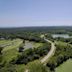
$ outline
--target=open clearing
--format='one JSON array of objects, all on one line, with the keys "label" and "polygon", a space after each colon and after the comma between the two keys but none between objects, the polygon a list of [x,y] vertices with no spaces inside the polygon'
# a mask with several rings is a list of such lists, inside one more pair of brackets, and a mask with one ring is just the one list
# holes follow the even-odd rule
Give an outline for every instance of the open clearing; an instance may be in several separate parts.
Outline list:
[{"label": "open clearing", "polygon": [[57,68],[56,67],[56,72],[72,72],[72,60],[70,59],[68,60],[61,65]]},{"label": "open clearing", "polygon": [[43,45],[43,43],[41,43],[30,41],[25,41],[24,48],[26,49],[33,48],[37,48]]},{"label": "open clearing", "polygon": [[4,47],[4,49],[2,51],[3,55],[3,59],[8,62],[11,60],[13,60],[11,59],[17,57],[18,53],[19,55],[17,48],[19,48],[20,44],[22,44],[22,40],[20,39],[15,39],[17,40],[13,40],[12,44],[8,46]]},{"label": "open clearing", "polygon": [[10,45],[14,40],[0,40],[0,46],[5,47]]}]

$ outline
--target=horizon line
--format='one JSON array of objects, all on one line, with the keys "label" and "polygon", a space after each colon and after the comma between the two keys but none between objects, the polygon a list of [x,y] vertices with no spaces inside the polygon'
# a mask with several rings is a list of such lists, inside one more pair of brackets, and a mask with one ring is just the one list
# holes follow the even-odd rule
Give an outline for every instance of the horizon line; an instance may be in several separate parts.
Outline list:
[{"label": "horizon line", "polygon": [[16,26],[4,27],[0,27],[1,28],[19,28],[30,27],[72,27],[72,25],[64,25],[66,26],[62,25],[56,25],[58,26],[55,25],[53,26]]}]

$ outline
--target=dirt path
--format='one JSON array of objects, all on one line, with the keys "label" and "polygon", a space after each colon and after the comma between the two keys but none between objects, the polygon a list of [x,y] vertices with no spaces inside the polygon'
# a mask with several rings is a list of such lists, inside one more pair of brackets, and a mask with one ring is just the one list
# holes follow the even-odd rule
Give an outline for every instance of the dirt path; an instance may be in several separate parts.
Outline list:
[{"label": "dirt path", "polygon": [[55,46],[53,42],[45,38],[44,39],[44,40],[50,43],[51,43],[51,49],[47,55],[42,59],[41,58],[41,63],[44,63],[45,65],[46,61],[47,61],[54,55],[56,47]]},{"label": "dirt path", "polygon": [[[56,48],[54,43],[51,41],[45,38],[44,39],[44,40],[50,43],[51,43],[51,49],[47,55],[42,59],[41,60],[40,59],[41,63],[45,63],[43,64],[46,65],[46,60],[48,62],[49,59],[54,55],[55,51]],[[29,72],[29,70],[27,68],[25,72]]]},{"label": "dirt path", "polygon": [[29,72],[27,68],[25,72]]}]

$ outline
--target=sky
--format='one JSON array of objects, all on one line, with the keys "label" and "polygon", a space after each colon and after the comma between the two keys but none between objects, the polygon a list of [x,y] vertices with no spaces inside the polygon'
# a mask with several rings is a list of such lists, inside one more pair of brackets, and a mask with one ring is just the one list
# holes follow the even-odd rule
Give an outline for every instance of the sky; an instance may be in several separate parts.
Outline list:
[{"label": "sky", "polygon": [[32,26],[72,26],[72,0],[0,0],[0,27],[17,27]]}]

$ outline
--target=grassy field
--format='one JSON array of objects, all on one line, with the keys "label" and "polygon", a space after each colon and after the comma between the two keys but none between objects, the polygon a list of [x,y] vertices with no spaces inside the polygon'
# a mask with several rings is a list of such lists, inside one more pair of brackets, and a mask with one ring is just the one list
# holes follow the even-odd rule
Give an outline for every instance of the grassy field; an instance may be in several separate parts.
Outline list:
[{"label": "grassy field", "polygon": [[5,47],[2,52],[8,51],[9,50],[14,49],[18,47],[19,47],[19,46],[22,42],[23,41],[19,39],[15,39],[17,40],[12,40],[14,41],[10,42],[10,45]]},{"label": "grassy field", "polygon": [[[14,59],[19,53],[17,49],[20,45],[22,42],[22,40],[20,39],[15,39],[15,40],[8,42],[11,43],[9,46],[4,47],[2,51],[3,55],[3,60],[5,60],[7,62],[11,61],[13,57]],[[6,44],[6,43],[5,42],[5,44]]]},{"label": "grassy field", "polygon": [[14,41],[10,40],[0,40],[0,46],[5,46],[10,44]]},{"label": "grassy field", "polygon": [[55,41],[55,43],[62,46],[66,46],[68,44],[65,42],[59,41]]},{"label": "grassy field", "polygon": [[68,45],[72,46],[72,44],[67,43],[65,42],[59,41],[55,41],[56,44],[61,44],[59,45],[64,46]]},{"label": "grassy field", "polygon": [[39,47],[43,45],[43,43],[34,43],[35,48]]},{"label": "grassy field", "polygon": [[[5,46],[2,51],[3,57],[3,63],[5,61],[7,65],[11,60],[12,60],[16,58],[20,53],[18,51],[19,46],[23,43],[23,40],[19,39],[16,39],[12,40],[2,40],[0,41],[0,45],[5,45]],[[30,72],[32,72],[36,71],[37,68],[39,70],[36,72],[46,72],[45,69],[44,69],[42,64],[38,61],[33,61],[35,62],[32,62],[27,65],[22,64],[20,65],[15,65],[15,68],[17,72],[24,72],[27,66],[30,70]],[[43,43],[38,43],[34,42],[33,44],[35,48],[39,47],[43,45]],[[4,67],[3,70],[4,72],[4,69],[8,69]]]},{"label": "grassy field", "polygon": [[49,72],[46,66],[45,66],[38,60],[31,62],[27,65],[27,70],[28,68],[29,72]]},{"label": "grassy field", "polygon": [[72,72],[72,60],[70,59],[68,60],[61,65],[57,68],[56,67],[56,72]]}]

